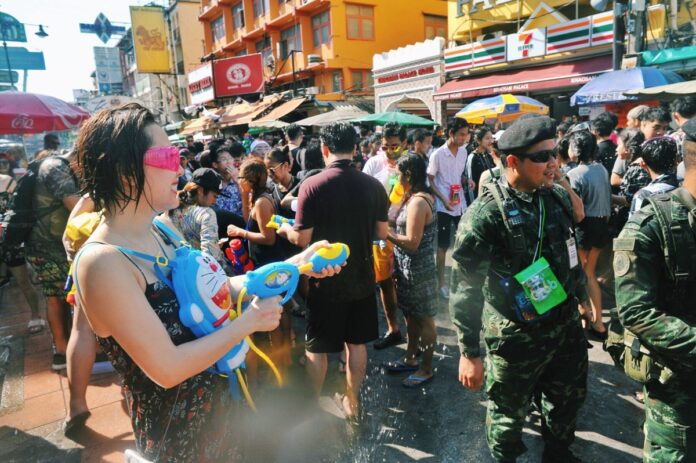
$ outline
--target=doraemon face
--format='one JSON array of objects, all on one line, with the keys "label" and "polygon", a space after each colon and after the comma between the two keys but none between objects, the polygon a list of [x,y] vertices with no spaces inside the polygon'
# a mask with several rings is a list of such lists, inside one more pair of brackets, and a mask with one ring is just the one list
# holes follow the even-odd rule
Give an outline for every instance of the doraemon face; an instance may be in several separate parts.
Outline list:
[{"label": "doraemon face", "polygon": [[232,303],[228,279],[221,266],[213,257],[205,254],[201,254],[196,258],[199,265],[196,280],[197,287],[205,305],[209,312],[205,317],[209,319],[213,318],[217,327],[229,322],[228,312],[232,305]]},{"label": "doraemon face", "polygon": [[273,273],[266,278],[265,285],[269,288],[276,289],[282,287],[290,280],[291,276],[289,272],[281,270]]}]

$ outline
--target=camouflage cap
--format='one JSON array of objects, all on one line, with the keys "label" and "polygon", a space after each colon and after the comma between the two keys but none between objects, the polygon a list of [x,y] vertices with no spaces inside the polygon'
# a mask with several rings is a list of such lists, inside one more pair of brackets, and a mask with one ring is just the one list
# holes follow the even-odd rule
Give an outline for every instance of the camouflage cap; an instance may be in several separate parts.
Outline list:
[{"label": "camouflage cap", "polygon": [[498,148],[504,153],[513,153],[522,152],[534,144],[544,140],[555,139],[556,135],[556,123],[552,118],[545,116],[540,117],[524,118],[519,119],[507,128],[498,141]]}]

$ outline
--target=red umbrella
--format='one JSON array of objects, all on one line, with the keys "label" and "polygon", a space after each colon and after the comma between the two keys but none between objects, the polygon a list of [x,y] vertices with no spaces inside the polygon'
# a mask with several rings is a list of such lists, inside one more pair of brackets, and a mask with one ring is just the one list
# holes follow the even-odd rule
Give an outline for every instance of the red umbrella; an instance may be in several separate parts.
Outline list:
[{"label": "red umbrella", "polygon": [[45,95],[11,91],[0,92],[0,134],[22,134],[69,130],[78,128],[83,121],[90,117],[89,113],[74,105],[57,98]]}]

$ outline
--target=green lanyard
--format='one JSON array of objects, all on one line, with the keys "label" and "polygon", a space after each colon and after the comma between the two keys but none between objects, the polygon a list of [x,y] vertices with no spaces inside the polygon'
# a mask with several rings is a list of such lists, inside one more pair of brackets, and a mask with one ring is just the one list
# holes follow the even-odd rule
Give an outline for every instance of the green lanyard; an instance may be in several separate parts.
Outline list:
[{"label": "green lanyard", "polygon": [[540,194],[539,195],[539,222],[538,241],[536,246],[533,261],[535,263],[540,256],[543,240],[546,215],[545,206]]}]

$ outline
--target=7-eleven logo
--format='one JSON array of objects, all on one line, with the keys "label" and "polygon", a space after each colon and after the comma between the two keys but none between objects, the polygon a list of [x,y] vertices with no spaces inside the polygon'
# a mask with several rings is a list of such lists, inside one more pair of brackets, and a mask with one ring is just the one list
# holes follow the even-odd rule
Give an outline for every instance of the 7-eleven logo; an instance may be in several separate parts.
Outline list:
[{"label": "7-eleven logo", "polygon": [[518,36],[518,40],[520,43],[517,50],[522,52],[522,57],[529,57],[529,52],[534,46],[532,42],[533,36],[533,32],[521,34]]}]

